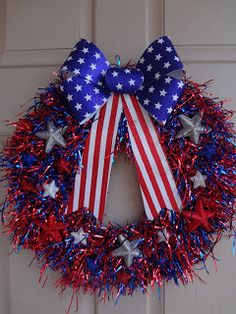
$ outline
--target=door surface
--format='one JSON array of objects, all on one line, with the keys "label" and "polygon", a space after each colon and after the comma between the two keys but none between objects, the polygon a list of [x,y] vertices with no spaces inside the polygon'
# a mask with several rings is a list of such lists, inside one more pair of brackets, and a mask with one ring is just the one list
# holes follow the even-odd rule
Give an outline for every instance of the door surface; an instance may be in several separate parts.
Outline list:
[{"label": "door surface", "polygon": [[[64,60],[76,42],[82,37],[94,41],[102,50],[112,64],[116,55],[120,55],[122,64],[132,58],[135,62],[150,42],[165,33],[171,37],[186,67],[187,72],[193,79],[202,82],[215,77],[215,84],[209,88],[218,96],[233,99],[227,106],[232,109],[236,109],[235,85],[236,67],[236,4],[235,0],[91,0],[0,0],[0,119],[15,120],[17,114],[27,107],[18,107],[33,98],[38,87],[45,87],[53,77],[53,73]],[[197,280],[187,287],[178,287],[165,283],[159,300],[157,291],[150,292],[149,296],[137,294],[132,297],[121,298],[116,307],[113,300],[106,303],[98,303],[95,297],[81,295],[79,303],[79,314],[188,314],[211,314],[234,314],[236,309],[235,292],[236,270],[236,257],[231,254],[232,241],[224,238],[216,249],[216,256],[219,260],[217,272],[211,260],[208,264],[209,275],[204,271],[197,271],[206,283]],[[29,252],[9,255],[10,249],[6,237],[0,236],[0,314],[63,314],[70,301],[70,292],[61,297],[53,287],[57,275],[49,273],[47,283],[44,289],[38,282],[38,270],[36,265],[29,266],[32,256]],[[106,218],[121,222],[130,221],[138,217],[143,210],[134,167],[126,163],[122,156],[113,167],[109,191]],[[1,122],[0,131],[1,144],[3,144],[12,131]],[[1,187],[2,200],[4,196],[4,186]]]}]

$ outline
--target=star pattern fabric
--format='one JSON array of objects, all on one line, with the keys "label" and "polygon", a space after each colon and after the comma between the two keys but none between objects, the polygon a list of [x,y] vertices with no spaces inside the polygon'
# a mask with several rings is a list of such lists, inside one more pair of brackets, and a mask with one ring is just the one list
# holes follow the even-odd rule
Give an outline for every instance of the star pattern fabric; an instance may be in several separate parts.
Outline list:
[{"label": "star pattern fabric", "polygon": [[146,50],[141,57],[136,67],[144,73],[144,82],[137,94],[139,101],[154,118],[165,124],[168,116],[169,116],[177,102],[185,87],[184,82],[174,77],[174,72],[179,72],[180,76],[183,71],[183,66],[172,43],[168,37],[164,36],[153,42]]},{"label": "star pattern fabric", "polygon": [[119,93],[130,93],[132,94],[139,90],[143,82],[144,78],[142,71],[139,69],[127,68],[111,67],[107,72],[105,76],[106,81],[107,85],[112,92]]},{"label": "star pattern fabric", "polygon": [[105,83],[105,75],[110,66],[108,61],[99,49],[91,42],[84,39],[81,39],[76,45],[61,68],[61,71],[67,73],[67,78],[61,85],[61,91],[65,93],[66,98],[69,104],[69,107],[74,115],[80,122],[93,116],[96,110],[104,104],[110,95],[110,92]]},{"label": "star pattern fabric", "polygon": [[112,92],[119,93],[128,93],[136,95],[140,103],[149,113],[155,119],[165,124],[168,117],[170,115],[185,87],[184,82],[178,78],[183,72],[183,65],[180,60],[174,47],[168,37],[165,36],[155,41],[146,49],[135,68],[131,68],[111,67],[108,61],[101,51],[92,43],[84,39],[80,40],[71,53],[64,64],[61,68],[62,73],[66,78],[61,85],[61,90],[65,96],[72,114],[77,118],[80,123],[83,123],[93,116],[98,109],[107,101]]}]

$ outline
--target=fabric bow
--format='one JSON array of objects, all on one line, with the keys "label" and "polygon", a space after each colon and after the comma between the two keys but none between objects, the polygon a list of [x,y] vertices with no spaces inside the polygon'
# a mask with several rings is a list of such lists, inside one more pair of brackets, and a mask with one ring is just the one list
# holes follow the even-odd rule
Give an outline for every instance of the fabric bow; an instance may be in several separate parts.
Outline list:
[{"label": "fabric bow", "polygon": [[88,207],[101,222],[103,217],[112,161],[112,153],[114,149],[120,116],[123,110],[126,117],[133,152],[146,215],[150,219],[155,218],[163,207],[180,211],[181,203],[173,177],[160,143],[152,119],[153,118],[165,124],[168,117],[176,105],[179,98],[184,91],[185,85],[181,79],[184,68],[169,38],[165,36],[153,42],[144,52],[135,68],[131,67],[111,67],[108,61],[100,50],[92,43],[84,39],[79,41],[61,68],[63,74],[65,78],[61,85],[61,90],[67,99],[69,108],[80,124],[94,117],[90,133],[86,142],[82,158],[82,169],[76,176],[74,189],[68,212]]},{"label": "fabric bow", "polygon": [[[108,80],[114,88],[111,92],[106,81],[106,73],[111,67],[108,61],[101,51],[91,42],[81,39],[76,45],[60,70],[68,72],[69,77],[61,84],[61,88],[67,98],[70,108],[80,123],[84,122],[93,116],[98,109],[103,105],[110,96],[112,92],[124,93],[120,86],[126,86],[126,82],[139,86],[139,82],[134,80],[130,69],[125,69],[126,77],[121,78],[118,72],[119,68],[114,67]],[[154,118],[164,123],[175,106],[179,97],[182,93],[184,88],[184,84],[182,80],[172,76],[180,73],[181,75],[184,68],[170,39],[166,35],[153,42],[145,51],[141,57],[136,67],[139,70],[143,73],[144,81],[139,90],[134,93],[137,97],[140,103],[149,113]]]}]

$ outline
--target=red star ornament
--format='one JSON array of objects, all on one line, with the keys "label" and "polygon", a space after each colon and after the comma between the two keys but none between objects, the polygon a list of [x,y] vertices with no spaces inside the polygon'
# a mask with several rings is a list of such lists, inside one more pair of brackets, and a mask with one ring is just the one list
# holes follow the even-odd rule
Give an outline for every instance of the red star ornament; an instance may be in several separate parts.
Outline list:
[{"label": "red star ornament", "polygon": [[21,183],[21,187],[24,192],[30,192],[35,193],[36,191],[35,187],[33,185],[30,181],[26,179],[22,179]]},{"label": "red star ornament", "polygon": [[132,276],[125,271],[123,270],[121,271],[120,271],[116,274],[117,278],[117,281],[120,282],[121,282],[125,285],[127,285],[131,277]]},{"label": "red star ornament", "polygon": [[212,230],[209,224],[208,219],[213,217],[215,214],[216,213],[206,210],[204,210],[203,203],[201,199],[198,199],[196,203],[194,211],[184,211],[183,214],[188,220],[190,220],[189,224],[188,225],[188,230],[191,232],[195,231],[197,228],[201,226],[203,228],[208,232]]},{"label": "red star ornament", "polygon": [[61,222],[57,222],[56,217],[53,215],[52,215],[48,217],[47,222],[42,224],[41,227],[46,234],[46,235],[50,237],[57,242],[61,242],[62,241],[62,237],[60,231],[65,229],[65,224]]},{"label": "red star ornament", "polygon": [[62,173],[69,174],[71,171],[71,163],[62,158],[60,158],[57,163],[56,165],[59,172]]}]

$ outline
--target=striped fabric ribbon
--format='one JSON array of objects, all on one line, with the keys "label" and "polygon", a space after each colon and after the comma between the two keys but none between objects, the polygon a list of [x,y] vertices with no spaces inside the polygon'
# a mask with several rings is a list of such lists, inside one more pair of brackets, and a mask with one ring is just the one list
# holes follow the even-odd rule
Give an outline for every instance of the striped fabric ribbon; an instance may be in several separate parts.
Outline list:
[{"label": "striped fabric ribbon", "polygon": [[128,94],[113,94],[104,105],[97,111],[91,129],[90,133],[86,142],[82,158],[82,166],[80,170],[76,175],[74,188],[68,208],[68,214],[83,208],[88,208],[100,222],[102,221],[106,204],[106,198],[111,170],[114,150],[119,122],[123,110],[127,120],[130,138],[141,192],[146,215],[150,220],[155,219],[162,208],[172,209],[178,212],[181,208],[181,200],[178,194],[177,188],[157,134],[155,127],[149,114],[139,103],[136,96]]}]

